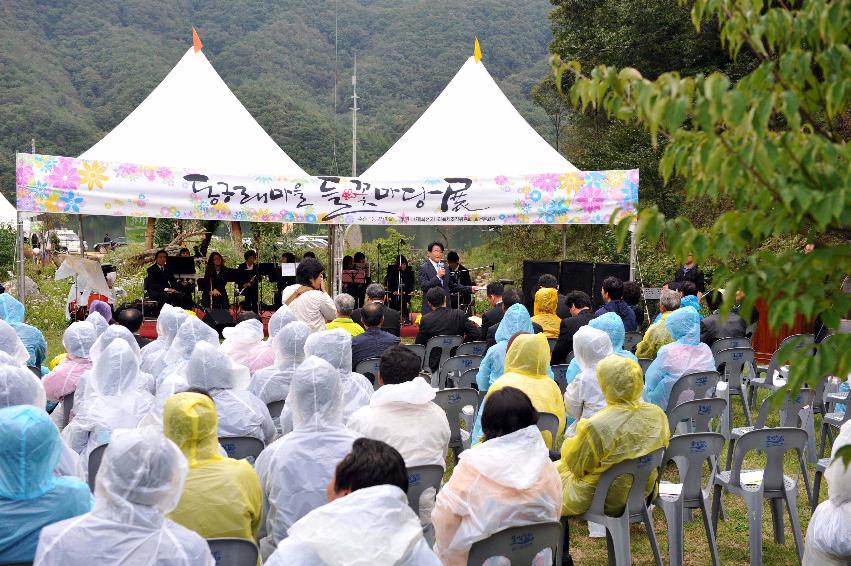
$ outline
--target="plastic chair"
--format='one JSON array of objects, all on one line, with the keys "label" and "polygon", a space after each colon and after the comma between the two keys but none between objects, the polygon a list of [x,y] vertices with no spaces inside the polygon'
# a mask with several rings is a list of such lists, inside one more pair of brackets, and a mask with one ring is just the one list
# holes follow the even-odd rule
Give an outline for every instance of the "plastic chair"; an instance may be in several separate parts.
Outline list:
[{"label": "plastic chair", "polygon": [[696,372],[683,375],[673,384],[670,394],[666,411],[675,407],[679,398],[685,393],[689,391],[693,393],[692,399],[702,399],[710,397],[717,385],[719,378],[718,372],[714,371],[708,371],[704,372]]},{"label": "plastic chair", "polygon": [[421,365],[425,358],[425,354],[426,346],[419,344],[406,344],[402,346],[406,348],[417,354],[421,361]]},{"label": "plastic chair", "polygon": [[848,403],[848,392],[836,392],[825,396],[825,402],[827,406],[835,406],[836,403],[842,403],[846,405],[846,410],[843,412],[828,412],[823,415],[820,436],[820,446],[819,459],[823,458],[825,454],[828,439],[833,443],[832,427],[838,429],[846,422],[851,419],[851,407]]},{"label": "plastic chair", "polygon": [[[639,522],[644,523],[656,564],[662,566],[662,560],[653,527],[653,523],[644,492],[650,474],[660,466],[663,456],[664,449],[660,448],[648,454],[635,459],[626,460],[614,465],[601,475],[588,511],[582,514],[577,518],[602,524],[606,527],[609,564],[624,565],[631,565],[630,534],[629,524]],[[630,475],[633,479],[624,511],[618,516],[605,515],[604,504],[612,484],[619,476]]]},{"label": "plastic chair", "polygon": [[625,333],[623,345],[623,349],[634,353],[638,343],[642,340],[643,336],[641,332],[635,331],[629,331]]},{"label": "plastic chair", "polygon": [[[680,494],[660,492],[655,502],[664,512],[668,526],[668,550],[670,566],[682,566],[684,559],[684,518],[686,509],[700,509],[709,545],[713,566],[720,566],[714,531],[710,516],[710,489],[712,485],[716,462],[720,456],[725,440],[722,434],[711,432],[682,434],[672,438],[664,454],[663,467],[669,462],[673,461],[678,469]],[[705,489],[702,483],[703,465],[708,460],[710,472],[708,483]],[[718,399],[712,401],[724,401]]]},{"label": "plastic chair", "polygon": [[253,541],[246,539],[229,537],[227,538],[216,538],[206,539],[212,555],[215,561],[218,566],[256,566],[259,555],[259,550]]},{"label": "plastic chair", "polygon": [[476,379],[479,369],[480,368],[472,368],[462,372],[458,378],[455,384],[456,388],[468,388],[477,389],[478,387]]},{"label": "plastic chair", "polygon": [[73,408],[74,402],[74,392],[73,392],[62,398],[63,410],[63,423],[62,428],[66,427],[70,422],[71,418],[70,414]]},{"label": "plastic chair", "polygon": [[546,412],[539,412],[538,417],[537,426],[542,433],[548,431],[551,435],[551,439],[547,447],[551,450],[555,449],[557,439],[559,424],[558,417],[554,414]]},{"label": "plastic chair", "polygon": [[822,458],[817,461],[812,493],[810,498],[811,510],[814,512],[819,503],[821,483],[822,478],[831,460],[830,458]]},{"label": "plastic chair", "polygon": [[527,566],[532,564],[535,557],[538,553],[547,548],[551,548],[553,559],[553,564],[562,565],[562,525],[558,522],[547,522],[535,524],[508,528],[493,534],[488,537],[473,544],[468,555],[468,566],[481,566],[487,559],[498,556],[507,558],[512,566]]},{"label": "plastic chair", "polygon": [[557,338],[553,338],[549,337],[547,339],[549,347],[550,353],[552,353],[555,347],[557,340]]},{"label": "plastic chair", "polygon": [[469,355],[480,356],[484,356],[487,350],[487,343],[484,341],[475,341],[461,344],[455,351],[455,356]]},{"label": "plastic chair", "polygon": [[444,469],[439,465],[432,464],[407,468],[408,482],[407,496],[409,505],[417,516],[419,516],[420,495],[429,487],[435,488],[435,494],[439,491],[444,473]]},{"label": "plastic chair", "polygon": [[747,425],[752,426],[752,419],[749,405],[745,396],[745,385],[743,381],[743,372],[745,367],[749,368],[749,376],[753,377],[754,350],[749,347],[725,349],[714,356],[716,366],[722,374],[727,386],[720,394],[728,400],[728,410],[723,421],[725,436],[729,437],[729,432],[732,428],[732,421],[731,396],[736,395],[740,396]]},{"label": "plastic chair", "polygon": [[816,414],[823,415],[827,413],[825,399],[825,395],[836,392],[836,384],[830,376],[827,376],[818,381],[814,390],[814,397],[812,407],[812,418],[807,419],[803,428],[808,432],[808,462],[815,465],[818,461],[818,453],[816,445],[816,436],[814,428],[814,419]]},{"label": "plastic chair", "polygon": [[646,372],[649,367],[653,361],[653,359],[643,358],[638,358],[638,362],[643,374],[646,374]]},{"label": "plastic chair", "polygon": [[379,388],[377,380],[378,372],[379,374],[380,358],[378,357],[361,360],[357,365],[354,371],[363,375],[368,378],[373,385],[375,390]]},{"label": "plastic chair", "polygon": [[483,358],[482,356],[470,355],[462,355],[448,358],[441,365],[436,375],[436,384],[434,378],[432,381],[432,386],[436,386],[441,390],[446,388],[448,377],[452,376],[453,386],[458,386],[455,382],[458,377],[465,371],[471,369],[478,369]]},{"label": "plastic chair", "polygon": [[285,399],[281,399],[283,400],[273,401],[267,404],[267,408],[273,420],[275,420],[279,418],[283,410],[285,403]]},{"label": "plastic chair", "polygon": [[462,451],[470,447],[468,442],[466,447],[462,441],[460,429],[460,421],[462,417],[462,408],[468,405],[472,406],[474,410],[473,418],[469,422],[465,419],[467,430],[472,434],[476,411],[478,407],[478,392],[470,387],[463,389],[446,389],[437,391],[433,402],[442,408],[446,414],[450,427],[450,433],[449,447],[455,451],[456,457]]},{"label": "plastic chair", "polygon": [[[783,461],[786,453],[793,450],[797,452],[800,460],[807,443],[806,432],[796,428],[765,428],[746,432],[738,441],[734,449],[732,470],[719,472],[714,478],[713,513],[713,528],[717,530],[718,512],[722,489],[743,499],[747,507],[750,564],[762,564],[762,525],[763,499],[769,499],[773,522],[775,543],[784,544],[783,517],[783,502],[785,501],[800,562],[802,558],[803,542],[796,501],[797,493],[797,481],[784,474]],[[757,450],[764,451],[767,460],[763,470],[741,470],[746,454]],[[742,473],[747,472],[750,482],[742,483]]]},{"label": "plastic chair", "polygon": [[[463,343],[463,337],[452,335],[441,335],[431,337],[426,344],[422,364],[422,369],[430,373],[435,373],[440,366],[451,357],[452,350]],[[438,362],[435,367],[430,367],[432,352],[436,349],[440,350],[440,357]]]},{"label": "plastic chair", "polygon": [[727,406],[727,401],[722,398],[703,398],[689,401],[680,404],[668,412],[669,428],[673,437],[676,433],[677,426],[684,421],[688,421],[686,429],[690,433],[696,433],[713,432],[711,425],[711,420],[722,416]]},{"label": "plastic chair", "polygon": [[264,448],[264,443],[260,440],[254,437],[219,437],[219,443],[226,452],[229,458],[240,460],[246,458],[252,465]]},{"label": "plastic chair", "polygon": [[[784,378],[779,384],[775,380],[775,373],[779,374],[779,371],[786,361],[779,359],[780,350],[790,343],[797,343],[792,351],[797,352],[808,347],[813,345],[815,337],[811,334],[797,334],[788,337],[783,340],[776,351],[773,353],[768,366],[757,366],[754,374],[750,379],[748,387],[750,405],[754,404],[757,389],[767,389],[773,392],[787,383]],[[761,373],[764,377],[757,377]]]},{"label": "plastic chair", "polygon": [[554,378],[559,387],[563,396],[567,387],[566,375],[569,365],[570,364],[559,364],[551,366],[554,376]]},{"label": "plastic chair", "polygon": [[753,347],[750,339],[745,337],[735,338],[725,337],[727,338],[720,338],[711,344],[711,349],[713,356],[715,356],[722,351],[727,349],[745,347]]},{"label": "plastic chair", "polygon": [[104,453],[109,443],[98,446],[89,453],[87,470],[88,474],[88,485],[91,491],[94,493],[96,477],[103,458]]}]

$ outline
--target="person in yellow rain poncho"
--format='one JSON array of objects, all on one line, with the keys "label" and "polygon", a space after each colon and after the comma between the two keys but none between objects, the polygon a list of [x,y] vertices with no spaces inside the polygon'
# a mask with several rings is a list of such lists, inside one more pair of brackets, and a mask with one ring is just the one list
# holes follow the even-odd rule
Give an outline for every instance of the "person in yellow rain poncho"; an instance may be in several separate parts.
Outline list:
[{"label": "person in yellow rain poncho", "polygon": [[[601,475],[613,465],[628,459],[636,458],[668,445],[670,433],[666,414],[658,406],[641,401],[642,389],[642,371],[637,363],[621,356],[609,355],[597,364],[597,377],[608,406],[586,419],[581,419],[578,423],[576,435],[565,440],[562,446],[560,460],[557,464],[563,485],[563,504],[562,515],[570,516],[578,515],[588,510]],[[613,515],[621,513],[626,502],[630,480],[625,476],[614,481],[605,503],[605,513]],[[645,494],[649,495],[655,489],[656,471],[648,479]]]},{"label": "person in yellow rain poncho", "polygon": [[262,492],[258,476],[251,465],[245,461],[231,459],[221,455],[217,435],[218,422],[215,404],[208,396],[198,393],[187,392],[175,394],[167,399],[164,406],[163,427],[165,435],[179,447],[189,464],[189,470],[178,506],[169,515],[170,519],[198,533],[204,538],[233,537],[255,540],[260,527],[262,510]]},{"label": "person in yellow rain poncho", "polygon": [[680,307],[680,297],[677,291],[662,289],[660,296],[660,318],[648,327],[642,340],[636,345],[636,357],[644,359],[654,359],[660,348],[665,345],[674,341],[666,325],[665,320],[669,315]]},{"label": "person in yellow rain poncho", "polygon": [[[515,335],[509,342],[505,360],[505,373],[491,385],[481,407],[474,427],[473,444],[481,442],[482,433],[481,420],[482,411],[489,395],[504,387],[514,387],[524,392],[531,400],[537,411],[555,414],[559,419],[558,437],[562,434],[565,428],[566,416],[564,402],[558,385],[548,374],[550,359],[550,352],[547,340],[542,334],[524,334]],[[550,432],[543,433],[545,442],[550,442]],[[553,447],[556,439],[552,439]]]},{"label": "person in yellow rain poncho", "polygon": [[555,314],[558,306],[558,299],[557,290],[552,288],[541,288],[535,293],[534,304],[534,316],[530,319],[535,323],[541,325],[544,333],[547,338],[559,338],[561,319]]}]

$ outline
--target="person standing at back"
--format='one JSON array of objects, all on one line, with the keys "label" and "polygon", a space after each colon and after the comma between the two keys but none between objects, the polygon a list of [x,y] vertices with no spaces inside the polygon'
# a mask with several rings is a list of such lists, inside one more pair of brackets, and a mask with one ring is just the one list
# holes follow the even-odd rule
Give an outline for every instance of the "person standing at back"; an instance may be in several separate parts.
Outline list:
[{"label": "person standing at back", "polygon": [[304,258],[296,269],[296,283],[284,289],[281,297],[283,304],[289,306],[298,319],[308,325],[312,332],[324,330],[326,323],[331,322],[336,316],[336,307],[334,302],[325,290],[325,282],[324,265],[315,258]]},{"label": "person standing at back", "polygon": [[724,300],[724,295],[719,290],[714,290],[705,295],[707,305],[713,314],[700,321],[700,340],[711,347],[714,342],[722,338],[745,338],[747,327],[747,323],[739,314],[731,312],[724,317],[720,316],[720,310]]},{"label": "person standing at back", "polygon": [[469,287],[460,285],[453,280],[449,275],[443,260],[444,245],[439,242],[432,242],[428,247],[428,258],[420,267],[418,275],[418,281],[424,297],[422,311],[423,316],[435,308],[426,299],[429,290],[436,288],[440,288],[446,293],[456,293],[466,291],[471,293],[477,291],[477,287]]},{"label": "person standing at back", "polygon": [[705,278],[704,274],[698,265],[694,262],[693,255],[689,252],[685,264],[676,271],[674,280],[677,282],[682,282],[689,281],[695,284],[696,292],[705,293]]},{"label": "person standing at back", "polygon": [[607,312],[614,312],[620,316],[624,324],[625,331],[629,332],[638,330],[634,311],[627,303],[622,300],[624,289],[624,284],[619,278],[612,276],[608,276],[603,282],[601,293],[605,304],[595,312],[596,317]]}]

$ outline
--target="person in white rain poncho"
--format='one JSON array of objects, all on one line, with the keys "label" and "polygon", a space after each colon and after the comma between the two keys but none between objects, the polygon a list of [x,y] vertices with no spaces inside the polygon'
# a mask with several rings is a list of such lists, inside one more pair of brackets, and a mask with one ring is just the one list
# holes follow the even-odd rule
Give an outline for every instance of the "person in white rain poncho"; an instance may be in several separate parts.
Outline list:
[{"label": "person in white rain poncho", "polygon": [[851,421],[844,424],[833,444],[830,462],[824,474],[828,487],[828,499],[817,506],[811,518],[807,531],[803,562],[803,566],[843,566],[851,563],[851,466],[847,467],[837,453],[841,447],[851,445]]},{"label": "person in white rain poncho", "polygon": [[305,358],[304,351],[305,342],[310,334],[309,328],[302,321],[294,321],[279,331],[272,341],[272,348],[275,354],[275,365],[259,370],[252,378],[249,385],[249,391],[255,395],[265,404],[286,399],[295,370]]},{"label": "person in white rain poncho", "polygon": [[42,531],[34,563],[45,566],[63,566],[88,564],[102,566],[123,565],[194,566],[212,565],[213,561],[208,545],[200,535],[164,517],[177,506],[188,470],[185,458],[176,445],[155,429],[147,428],[117,432],[107,448],[96,480],[94,509],[89,513],[45,527]]},{"label": "person in white rain poncho", "polygon": [[289,537],[283,541],[265,564],[269,566],[365,566],[384,565],[407,566],[439,566],[440,562],[430,548],[423,535],[420,523],[407,501],[408,478],[402,456],[394,449],[381,441],[359,438],[354,442],[351,452],[336,467],[334,477],[328,485],[328,504],[311,511],[294,524],[288,531]]},{"label": "person in white rain poncho", "polygon": [[[351,340],[351,335],[342,329],[315,332],[306,339],[304,351],[306,356],[314,355],[327,361],[340,372],[343,389],[344,409],[343,422],[347,423],[352,414],[360,408],[369,404],[374,387],[365,376],[352,371]],[[286,433],[292,430],[292,417],[291,410],[286,403],[280,419],[283,432]]]},{"label": "person in white rain poncho", "polygon": [[9,355],[17,362],[26,365],[30,355],[14,328],[3,320],[0,320],[0,351]]},{"label": "person in white rain poncho", "polygon": [[218,415],[218,437],[231,437],[244,436],[255,437],[267,444],[273,440],[276,433],[274,425],[266,405],[255,396],[246,390],[249,377],[247,368],[233,362],[228,356],[207,343],[201,342],[195,348],[185,368],[185,377],[188,388],[200,389],[208,392],[215,402]]},{"label": "person in white rain poncho", "polygon": [[92,312],[87,316],[86,321],[94,325],[96,329],[98,336],[105,332],[109,325],[105,318],[101,314],[97,312]]},{"label": "person in white rain poncho", "polygon": [[225,353],[235,362],[248,368],[261,355],[266,351],[267,345],[263,342],[264,334],[262,321],[255,319],[245,320],[230,328],[225,328],[222,332],[225,339],[219,348],[221,352]]},{"label": "person in white rain poncho", "polygon": [[171,345],[183,321],[190,315],[182,309],[174,307],[168,304],[164,304],[161,310],[156,324],[157,338],[152,342],[141,348],[142,364],[142,370],[155,376],[159,375],[163,368],[163,358]]},{"label": "person in white rain poncho", "polygon": [[[67,354],[63,360],[49,373],[43,379],[43,383],[50,400],[55,401],[61,401],[65,396],[75,393],[80,377],[92,368],[90,356],[91,349],[97,339],[95,327],[90,323],[81,321],[72,323],[64,332],[62,342]],[[54,412],[62,415],[63,409],[60,405]]]},{"label": "person in white rain poncho", "polygon": [[261,370],[269,367],[275,364],[276,356],[273,341],[281,329],[298,319],[289,307],[282,305],[270,318],[267,325],[269,336],[268,340],[262,344],[266,348],[253,360],[249,366],[249,370],[252,375]]},{"label": "person in white rain poncho", "polygon": [[[342,422],[343,402],[342,385],[338,371],[321,358],[310,357],[295,370],[288,400],[293,412],[293,431],[273,443],[259,455],[255,467],[263,488],[265,503],[265,534],[260,541],[261,555],[266,559],[287,536],[288,529],[298,520],[327,501],[326,486],[333,476],[336,465],[351,451],[356,435],[346,429]],[[289,324],[281,334],[294,325],[303,323],[298,322]]]},{"label": "person in white rain poncho", "polygon": [[215,330],[197,318],[190,316],[185,319],[180,326],[174,339],[162,359],[162,368],[159,373],[155,375],[157,396],[160,403],[164,402],[161,393],[164,389],[166,397],[176,391],[171,390],[174,384],[163,385],[175,376],[182,374],[182,369],[187,363],[196,346],[201,343],[205,342],[215,347],[219,346],[218,334]]},{"label": "person in white rain poncho", "polygon": [[121,428],[134,428],[153,406],[153,396],[139,388],[139,360],[125,340],[115,340],[96,358],[87,385],[86,401],[83,408],[62,432],[62,436],[80,456],[80,476],[86,478],[89,453],[96,447],[110,442],[111,431]]},{"label": "person in white rain poncho", "polygon": [[568,386],[564,394],[566,414],[576,420],[565,431],[565,437],[575,436],[576,424],[580,418],[588,418],[606,406],[606,402],[596,376],[596,367],[598,362],[612,353],[612,345],[611,340],[606,332],[587,326],[582,326],[575,334],[573,340],[573,352],[581,370],[579,374]]}]

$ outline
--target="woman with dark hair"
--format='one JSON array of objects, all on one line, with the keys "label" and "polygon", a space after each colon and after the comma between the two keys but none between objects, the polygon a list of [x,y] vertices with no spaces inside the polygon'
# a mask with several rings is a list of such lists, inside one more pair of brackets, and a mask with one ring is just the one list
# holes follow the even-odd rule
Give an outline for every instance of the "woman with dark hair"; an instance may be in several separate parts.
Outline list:
[{"label": "woman with dark hair", "polygon": [[[550,460],[548,449],[537,427],[538,414],[527,394],[514,387],[505,387],[490,394],[481,416],[485,442],[473,450],[464,451],[450,479],[438,494],[432,517],[436,538],[434,550],[445,566],[466,566],[470,548],[476,542],[506,528],[559,520],[562,503],[562,487],[556,464]],[[542,563],[551,563],[553,559],[548,548],[538,556]]]},{"label": "woman with dark hair", "polygon": [[312,258],[305,258],[298,265],[296,272],[296,282],[284,289],[281,296],[282,304],[289,306],[297,318],[306,324],[312,332],[324,330],[326,324],[336,318],[336,307],[334,302],[325,290],[325,279],[324,266],[319,260]]},{"label": "woman with dark hair", "polygon": [[202,287],[202,306],[206,308],[219,309],[229,309],[229,303],[226,285],[231,280],[230,271],[225,265],[222,255],[218,252],[213,251],[209,256],[205,271],[204,280]]}]

